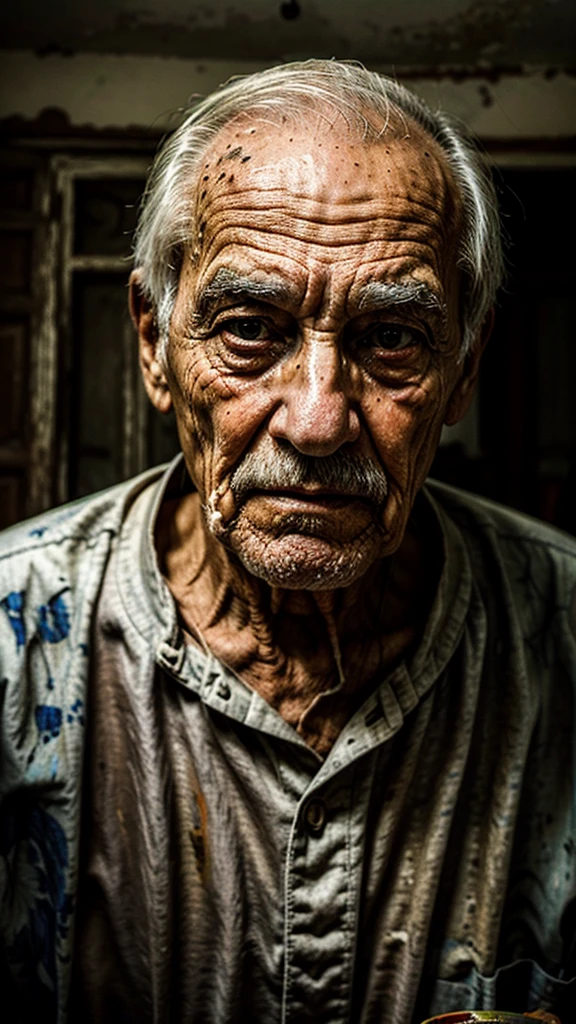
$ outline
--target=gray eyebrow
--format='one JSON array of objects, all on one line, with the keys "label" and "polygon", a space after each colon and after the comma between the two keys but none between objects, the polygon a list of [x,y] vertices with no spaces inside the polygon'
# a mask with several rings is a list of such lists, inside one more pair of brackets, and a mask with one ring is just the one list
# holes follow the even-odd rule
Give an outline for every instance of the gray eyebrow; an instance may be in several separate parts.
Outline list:
[{"label": "gray eyebrow", "polygon": [[380,282],[374,281],[368,283],[360,289],[358,301],[358,309],[364,312],[370,312],[387,307],[407,304],[438,312],[443,322],[447,321],[447,308],[436,292],[423,282]]},{"label": "gray eyebrow", "polygon": [[204,319],[213,313],[221,303],[227,300],[238,301],[255,301],[281,305],[286,305],[298,298],[293,287],[281,279],[270,277],[259,279],[241,274],[227,268],[220,268],[209,283],[202,290],[198,299],[196,317],[200,319]]}]

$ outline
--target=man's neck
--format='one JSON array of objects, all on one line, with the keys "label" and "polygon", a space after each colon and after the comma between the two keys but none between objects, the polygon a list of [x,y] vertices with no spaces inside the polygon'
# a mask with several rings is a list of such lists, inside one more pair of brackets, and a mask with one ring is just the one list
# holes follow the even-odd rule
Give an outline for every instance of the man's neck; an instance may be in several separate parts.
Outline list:
[{"label": "man's neck", "polygon": [[192,641],[206,645],[214,655],[271,704],[322,757],[327,754],[344,725],[370,691],[397,662],[409,654],[420,638],[437,580],[437,568],[426,562],[424,545],[410,525],[400,549],[392,559],[378,560],[360,580],[338,591],[278,590],[269,586],[246,571],[239,560],[208,532],[197,494],[190,494],[164,503],[157,522],[156,543],[161,568],[176,602],[183,626]]}]

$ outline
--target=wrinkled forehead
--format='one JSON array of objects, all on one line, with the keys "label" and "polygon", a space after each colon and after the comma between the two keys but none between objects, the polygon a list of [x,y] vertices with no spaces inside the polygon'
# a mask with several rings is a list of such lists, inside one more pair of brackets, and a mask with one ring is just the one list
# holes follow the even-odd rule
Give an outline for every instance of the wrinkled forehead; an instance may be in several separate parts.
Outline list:
[{"label": "wrinkled forehead", "polygon": [[419,202],[433,201],[448,223],[458,232],[461,221],[461,203],[458,189],[444,152],[435,140],[418,124],[399,112],[391,110],[385,121],[376,114],[351,118],[331,107],[306,107],[299,111],[271,114],[255,111],[240,115],[219,132],[205,153],[196,195],[203,200],[227,191],[283,188],[298,195],[337,205],[381,198],[385,200],[400,190],[409,199]]}]

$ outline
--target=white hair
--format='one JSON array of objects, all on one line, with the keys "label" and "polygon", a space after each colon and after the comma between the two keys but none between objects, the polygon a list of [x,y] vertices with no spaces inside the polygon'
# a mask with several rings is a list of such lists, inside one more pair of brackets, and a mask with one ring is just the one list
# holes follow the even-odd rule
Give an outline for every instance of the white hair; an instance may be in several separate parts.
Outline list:
[{"label": "white hair", "polygon": [[[393,116],[417,123],[441,147],[461,195],[463,218],[457,258],[463,277],[461,297],[462,356],[469,352],[477,341],[482,323],[493,304],[504,273],[497,199],[488,166],[465,126],[445,113],[432,111],[423,101],[398,82],[351,62],[316,59],[291,63],[232,80],[193,107],[180,126],[162,146],[151,169],[136,235],[135,264],[140,270],[143,290],[155,312],[159,335],[159,359],[165,357],[183,252],[196,236],[191,188],[198,184],[202,159],[214,137],[230,122],[241,114],[263,114],[278,124],[285,117],[299,118],[312,104],[322,110],[331,108],[344,117],[351,130],[359,130],[364,140],[382,137]],[[384,127],[376,128],[369,115],[375,115]]]}]

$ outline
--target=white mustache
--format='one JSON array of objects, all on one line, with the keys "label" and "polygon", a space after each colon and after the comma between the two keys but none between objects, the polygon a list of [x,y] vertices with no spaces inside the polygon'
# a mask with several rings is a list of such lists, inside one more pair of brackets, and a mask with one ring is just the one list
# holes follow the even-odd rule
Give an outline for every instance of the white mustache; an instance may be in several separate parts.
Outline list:
[{"label": "white mustache", "polygon": [[313,485],[343,494],[357,496],[380,505],[384,503],[388,492],[388,484],[384,472],[374,461],[364,456],[339,451],[324,457],[305,456],[292,447],[278,447],[272,451],[248,453],[232,475],[230,485],[235,497],[240,500],[251,490],[281,489]]}]

